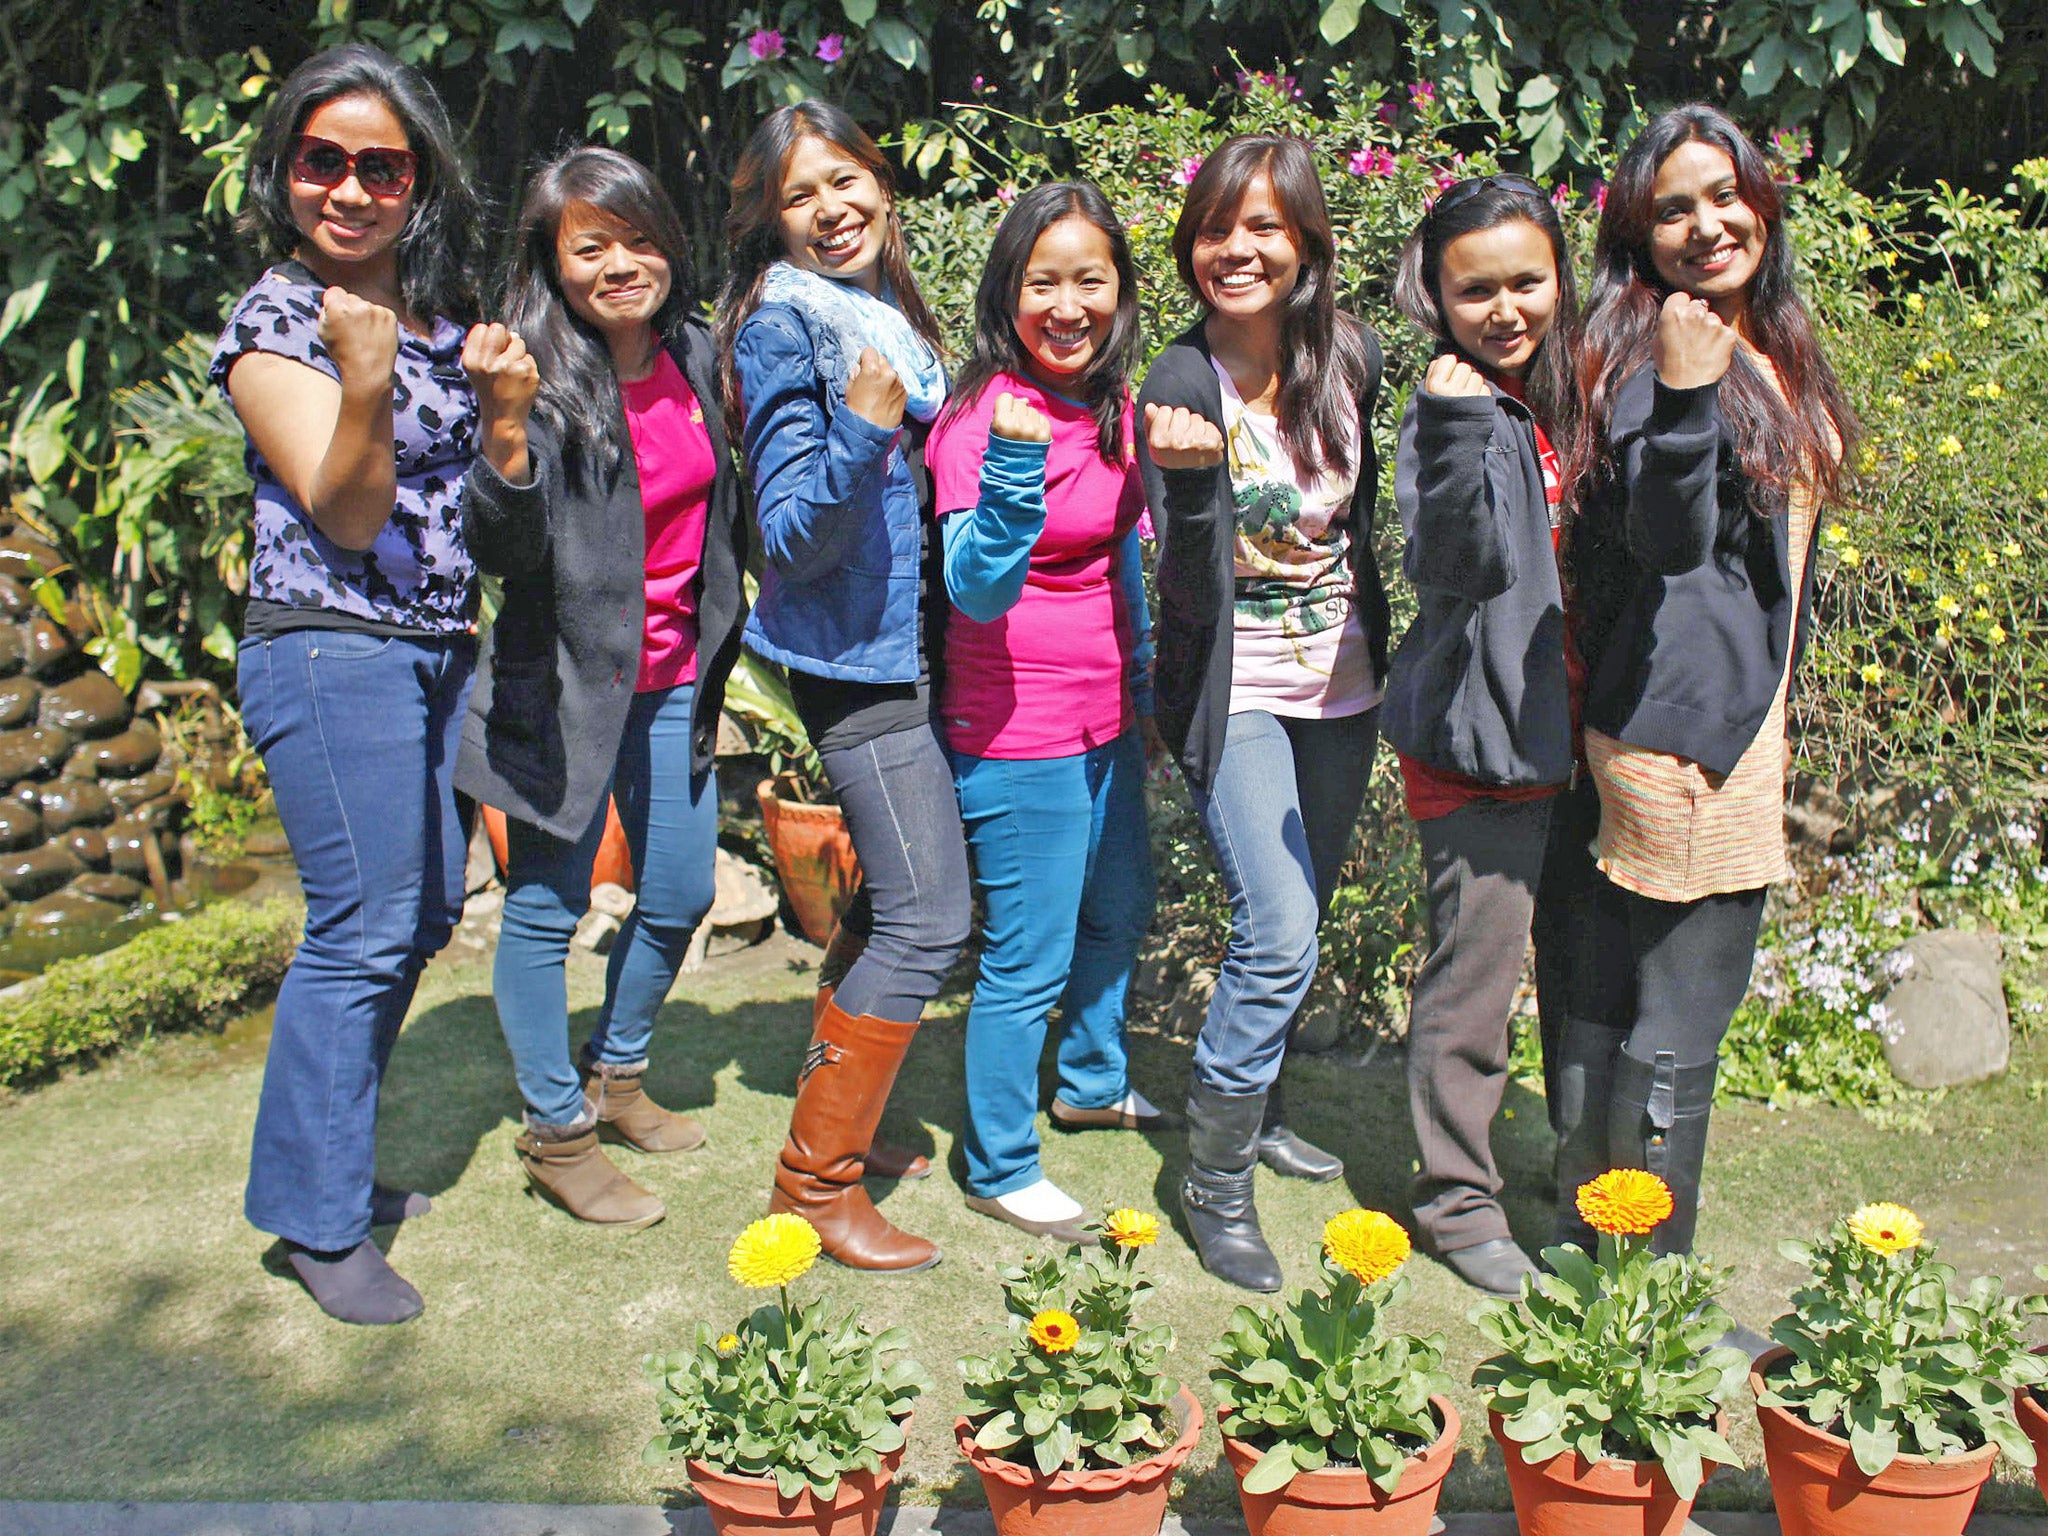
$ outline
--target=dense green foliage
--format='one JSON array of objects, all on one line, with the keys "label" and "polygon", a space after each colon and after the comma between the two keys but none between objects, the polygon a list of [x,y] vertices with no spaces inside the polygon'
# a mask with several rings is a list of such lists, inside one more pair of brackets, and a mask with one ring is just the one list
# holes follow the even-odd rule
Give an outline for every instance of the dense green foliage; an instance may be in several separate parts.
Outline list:
[{"label": "dense green foliage", "polygon": [[186,919],[154,928],[105,955],[59,962],[0,1002],[0,1084],[6,1084],[128,1041],[173,1031],[218,1028],[276,987],[296,950],[302,914],[293,904],[221,901]]}]

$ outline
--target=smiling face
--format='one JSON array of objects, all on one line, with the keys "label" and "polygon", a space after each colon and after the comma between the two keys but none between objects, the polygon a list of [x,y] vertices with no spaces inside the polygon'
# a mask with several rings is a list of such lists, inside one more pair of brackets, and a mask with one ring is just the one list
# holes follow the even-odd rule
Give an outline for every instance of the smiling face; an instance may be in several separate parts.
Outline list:
[{"label": "smiling face", "polygon": [[[292,216],[317,266],[359,268],[366,264],[395,263],[396,247],[417,196],[417,183],[397,197],[371,195],[353,172],[331,189],[291,177],[289,194]],[[360,93],[335,97],[312,110],[300,131],[304,135],[327,140],[351,154],[375,147],[408,150],[412,148],[402,123],[382,96]]]},{"label": "smiling face", "polygon": [[1560,297],[1558,273],[1550,240],[1538,226],[1519,216],[1491,227],[1468,232],[1447,242],[1440,256],[1439,302],[1453,341],[1465,355],[1492,371],[1517,379],[1524,373],[1555,319]]},{"label": "smiling face", "polygon": [[556,237],[556,272],[563,296],[570,310],[610,340],[643,337],[671,292],[671,264],[644,233],[587,202],[571,202],[563,211]]},{"label": "smiling face", "polygon": [[1658,167],[1653,186],[1649,255],[1656,273],[1672,289],[1706,301],[1725,322],[1736,323],[1746,310],[1748,290],[1762,262],[1767,232],[1765,221],[1741,196],[1734,163],[1725,150],[1697,139],[1678,145]]},{"label": "smiling face", "polygon": [[1293,291],[1301,270],[1300,248],[1267,175],[1262,174],[1250,182],[1236,210],[1220,210],[1216,220],[1197,232],[1189,260],[1200,296],[1214,313],[1237,320],[1249,320],[1276,312]]},{"label": "smiling face", "polygon": [[1068,216],[1049,226],[1034,244],[1018,294],[1014,324],[1036,381],[1056,391],[1065,391],[1098,358],[1112,333],[1120,297],[1119,279],[1109,238],[1095,224],[1079,216]]},{"label": "smiling face", "polygon": [[793,265],[837,280],[855,283],[872,293],[879,293],[882,281],[881,264],[891,200],[873,173],[846,152],[820,136],[806,134],[789,153],[781,181],[779,217],[785,253]]}]

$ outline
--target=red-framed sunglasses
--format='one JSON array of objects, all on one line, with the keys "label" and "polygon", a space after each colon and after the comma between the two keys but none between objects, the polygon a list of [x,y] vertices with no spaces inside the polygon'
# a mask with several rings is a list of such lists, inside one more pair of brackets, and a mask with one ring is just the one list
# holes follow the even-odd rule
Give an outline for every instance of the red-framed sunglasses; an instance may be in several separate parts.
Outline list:
[{"label": "red-framed sunglasses", "polygon": [[374,197],[393,198],[403,197],[414,185],[418,163],[416,155],[409,150],[386,147],[367,147],[352,153],[332,141],[312,135],[301,135],[294,144],[290,166],[293,179],[327,189],[338,187],[353,174],[364,191]]}]

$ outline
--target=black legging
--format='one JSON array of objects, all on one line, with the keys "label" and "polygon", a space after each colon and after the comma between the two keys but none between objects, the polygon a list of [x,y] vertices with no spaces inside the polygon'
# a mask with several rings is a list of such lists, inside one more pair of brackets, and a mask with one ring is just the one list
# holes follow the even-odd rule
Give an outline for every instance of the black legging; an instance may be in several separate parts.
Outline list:
[{"label": "black legging", "polygon": [[1594,952],[1608,958],[1575,979],[1578,996],[1572,1012],[1625,1034],[1628,1054],[1647,1062],[1667,1052],[1683,1067],[1713,1061],[1749,985],[1766,894],[1765,888],[1708,896],[1689,902],[1665,902],[1624,890],[1603,877],[1592,880],[1586,893]]}]

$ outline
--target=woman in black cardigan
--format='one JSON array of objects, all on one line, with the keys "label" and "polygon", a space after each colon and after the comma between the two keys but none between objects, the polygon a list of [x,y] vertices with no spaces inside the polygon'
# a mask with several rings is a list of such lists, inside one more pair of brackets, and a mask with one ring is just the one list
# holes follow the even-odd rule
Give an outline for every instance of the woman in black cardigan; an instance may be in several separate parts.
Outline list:
[{"label": "woman in black cardigan", "polygon": [[1277,1290],[1281,1271],[1261,1233],[1252,1199],[1253,1168],[1261,1160],[1285,1175],[1334,1180],[1342,1163],[1286,1130],[1276,1090],[1288,1037],[1317,965],[1317,928],[1338,876],[1369,773],[1387,648],[1388,609],[1370,547],[1378,468],[1369,425],[1381,374],[1381,349],[1371,331],[1335,308],[1335,246],[1310,147],[1297,138],[1261,133],[1230,138],[1208,157],[1190,185],[1173,241],[1179,272],[1206,315],[1155,362],[1143,386],[1140,458],[1161,541],[1155,679],[1158,725],[1184,770],[1232,903],[1232,933],[1194,1059],[1183,1208],[1206,1268],[1250,1290]]},{"label": "woman in black cardigan", "polygon": [[[539,395],[530,419],[517,412],[531,473],[481,468],[470,478],[466,528],[480,567],[504,577],[504,599],[473,690],[456,778],[461,789],[507,813],[510,869],[493,989],[526,1109],[518,1156],[536,1190],[582,1220],[624,1228],[645,1227],[665,1214],[660,1200],[616,1169],[598,1146],[599,1132],[648,1152],[689,1150],[705,1138],[697,1122],[658,1107],[640,1087],[654,1021],[713,897],[718,803],[712,759],[723,688],[739,649],[748,527],[719,409],[712,338],[689,314],[685,234],[673,206],[645,167],[611,150],[584,147],[541,169],[526,189],[507,304],[508,351],[522,339],[540,368]],[[609,797],[616,800],[636,871],[637,903],[611,948],[605,1003],[578,1068],[570,1064],[564,959],[588,891]],[[495,374],[475,372],[479,396],[493,396]]]}]

